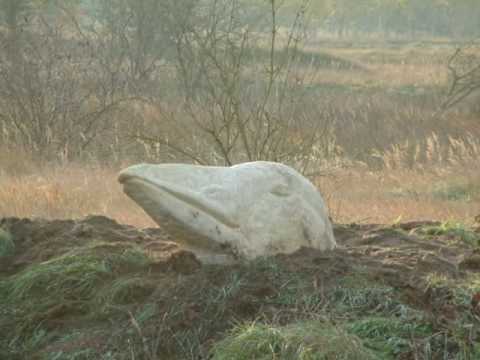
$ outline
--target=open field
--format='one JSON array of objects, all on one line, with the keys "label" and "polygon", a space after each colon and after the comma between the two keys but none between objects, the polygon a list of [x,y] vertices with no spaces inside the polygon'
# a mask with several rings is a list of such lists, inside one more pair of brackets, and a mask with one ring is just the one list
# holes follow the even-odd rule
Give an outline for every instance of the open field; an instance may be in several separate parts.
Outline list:
[{"label": "open field", "polygon": [[[328,204],[334,221],[341,223],[380,223],[389,224],[399,221],[423,220],[456,221],[472,223],[475,216],[480,214],[480,169],[474,166],[425,172],[409,170],[388,170],[373,172],[366,169],[342,169],[329,172],[325,176],[317,177],[317,183]],[[90,166],[70,165],[44,169],[34,173],[14,176],[6,175],[0,177],[0,217],[12,216],[31,218],[64,219],[81,218],[88,215],[95,214],[111,217],[122,223],[141,227],[152,226],[153,222],[143,212],[140,208],[124,195],[116,179],[119,168],[110,168]]]},{"label": "open field", "polygon": [[[328,124],[329,138],[321,139],[318,167],[309,170],[329,204],[333,218],[339,223],[362,222],[389,223],[400,220],[431,219],[443,221],[454,220],[469,223],[480,211],[480,112],[477,93],[460,107],[437,118],[433,117],[448,81],[448,71],[445,64],[453,49],[449,43],[423,45],[406,43],[389,47],[376,44],[358,47],[327,43],[325,48],[307,47],[305,51],[319,65],[308,85],[316,98],[320,111],[312,114]],[[4,144],[0,153],[0,216],[59,218],[77,218],[92,214],[101,214],[125,223],[142,227],[152,225],[151,221],[121,193],[115,174],[128,163],[166,161],[161,152],[143,145],[126,143],[122,150],[122,133],[110,133],[116,146],[109,150],[93,148],[88,160],[60,165],[45,161],[12,144]],[[150,128],[151,132],[163,131],[158,111],[151,107],[143,109],[141,125]],[[124,131],[120,119],[117,131]],[[311,67],[305,66],[305,72],[311,71]],[[108,135],[104,142],[110,144]]]},{"label": "open field", "polygon": [[[434,117],[449,81],[445,62],[452,50],[449,44],[377,46],[336,46],[330,45],[308,49],[320,66],[313,72],[309,66],[301,68],[308,80],[307,92],[318,106],[308,120],[324,121],[329,125],[307,174],[319,188],[330,209],[339,248],[327,254],[309,250],[225,266],[202,266],[193,254],[182,250],[136,205],[124,195],[116,178],[119,170],[136,162],[189,161],[158,147],[124,140],[132,128],[163,133],[162,113],[156,107],[123,109],[103,137],[94,143],[83,157],[71,162],[66,155],[46,159],[12,141],[0,143],[0,359],[17,360],[176,360],[329,359],[474,360],[480,358],[480,223],[480,107],[477,93],[455,108]],[[191,149],[196,131],[174,124],[188,134],[185,148]]]}]

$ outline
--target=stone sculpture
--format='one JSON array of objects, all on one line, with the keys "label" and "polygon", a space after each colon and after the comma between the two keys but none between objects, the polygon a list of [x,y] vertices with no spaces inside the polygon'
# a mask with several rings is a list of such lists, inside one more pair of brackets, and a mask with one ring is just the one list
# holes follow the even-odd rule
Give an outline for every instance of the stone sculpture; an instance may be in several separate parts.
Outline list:
[{"label": "stone sculpture", "polygon": [[226,167],[200,166],[181,164],[142,164],[129,167],[119,174],[119,182],[123,184],[124,192],[139,205],[158,224],[170,234],[182,246],[194,252],[205,262],[224,262],[226,258],[219,259],[223,256],[239,257],[248,259],[280,253],[291,253],[302,247],[308,247],[324,250],[333,249],[336,245],[327,209],[319,192],[311,182],[293,169],[280,163],[257,161]]}]

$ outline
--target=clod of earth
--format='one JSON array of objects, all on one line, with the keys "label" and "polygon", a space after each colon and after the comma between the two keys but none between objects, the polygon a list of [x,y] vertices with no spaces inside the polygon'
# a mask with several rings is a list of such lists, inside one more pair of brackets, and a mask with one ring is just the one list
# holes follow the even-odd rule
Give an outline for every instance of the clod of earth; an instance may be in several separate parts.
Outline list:
[{"label": "clod of earth", "polygon": [[9,218],[0,220],[0,226],[15,245],[13,252],[0,260],[0,359],[162,359],[181,360],[194,358],[222,360],[265,359],[480,359],[480,272],[473,266],[466,267],[465,262],[479,254],[469,241],[453,241],[450,236],[422,234],[427,223],[398,224],[393,228],[377,225],[337,225],[334,230],[340,247],[330,252],[304,248],[292,254],[281,254],[228,265],[201,265],[192,253],[182,249],[160,228],[139,230],[97,215],[81,220],[50,221]]},{"label": "clod of earth", "polygon": [[228,167],[211,167],[180,164],[167,164],[155,165],[143,164],[130,167],[120,173],[119,180],[124,186],[124,192],[139,205],[164,229],[185,248],[191,250],[205,262],[227,261],[238,256],[249,259],[281,253],[292,253],[303,247],[315,248],[323,251],[333,249],[336,245],[327,209],[319,192],[311,182],[293,169],[283,164],[270,162],[252,162]]},{"label": "clod of earth", "polygon": [[8,218],[0,220],[0,226],[15,245],[14,251],[0,261],[0,359],[173,359],[290,359],[295,358],[310,359],[480,359],[480,274],[478,268],[465,264],[479,253],[469,241],[453,241],[450,236],[422,234],[427,223],[398,224],[393,228],[377,225],[337,225],[334,230],[340,247],[330,252],[304,248],[292,254],[281,254],[228,265],[201,265],[193,254],[180,248],[162,229],[138,229],[117,223],[107,218],[95,216],[80,220],[49,221]]}]

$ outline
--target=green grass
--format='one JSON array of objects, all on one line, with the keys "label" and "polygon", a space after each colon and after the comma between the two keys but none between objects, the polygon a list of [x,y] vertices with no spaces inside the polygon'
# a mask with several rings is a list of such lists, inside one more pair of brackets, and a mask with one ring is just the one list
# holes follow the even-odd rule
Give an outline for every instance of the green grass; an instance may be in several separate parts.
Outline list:
[{"label": "green grass", "polygon": [[30,267],[9,279],[10,287],[10,300],[17,302],[38,296],[49,296],[54,293],[59,298],[83,298],[93,293],[100,280],[111,275],[111,270],[106,262],[99,259],[92,255],[84,256],[77,256],[73,254],[67,254],[67,255],[36,265]]},{"label": "green grass", "polygon": [[450,183],[438,183],[427,189],[407,188],[398,187],[387,192],[394,197],[411,198],[415,199],[426,198],[437,200],[446,201],[467,202],[471,202],[480,200],[480,186],[477,182],[465,181],[464,182]]},{"label": "green grass", "polygon": [[[457,322],[447,328],[433,328],[434,324],[424,311],[415,309],[405,302],[405,293],[373,275],[369,265],[351,267],[346,274],[334,273],[334,278],[325,277],[321,286],[316,282],[320,269],[313,264],[295,264],[280,257],[264,258],[231,266],[206,266],[189,276],[152,272],[146,255],[139,249],[127,243],[106,243],[94,242],[42,263],[34,263],[0,282],[0,334],[8,334],[0,342],[0,358],[21,359],[39,353],[38,360],[131,359],[176,359],[210,358],[214,360],[275,359],[283,360],[354,359],[397,359],[414,354],[418,358],[445,358],[468,359],[477,354],[468,339],[471,326],[478,323],[468,311],[471,298],[480,288],[480,278],[473,274],[462,280],[432,275],[428,280],[430,288],[448,288],[452,296],[440,299],[441,305],[453,299],[461,314]],[[444,349],[446,341],[449,345],[448,351]],[[101,349],[96,347],[96,338]]]},{"label": "green grass", "polygon": [[472,201],[480,199],[480,185],[476,182],[466,182],[464,183],[457,183],[451,184],[441,183],[436,185],[431,193],[433,197],[440,200],[459,201]]},{"label": "green grass", "polygon": [[97,351],[91,346],[85,345],[75,349],[70,349],[72,344],[78,343],[81,344],[84,340],[102,336],[102,333],[95,329],[88,329],[88,331],[75,331],[59,336],[55,341],[50,344],[49,348],[41,354],[38,358],[40,360],[83,360],[106,359],[114,359],[114,357],[104,356],[99,357]]},{"label": "green grass", "polygon": [[[255,272],[268,271],[272,282],[279,290],[276,296],[269,299],[269,303],[287,311],[295,309],[287,321],[294,323],[285,327],[268,326],[254,323],[236,327],[228,337],[217,345],[214,359],[245,359],[241,356],[232,357],[234,353],[240,349],[252,347],[247,352],[244,358],[267,359],[334,359],[327,354],[313,352],[308,345],[300,344],[288,336],[293,326],[304,326],[315,337],[313,341],[325,349],[322,331],[310,327],[307,313],[321,315],[326,319],[330,318],[337,324],[343,324],[344,329],[356,339],[360,339],[365,347],[369,349],[367,358],[392,359],[413,349],[411,339],[428,339],[432,334],[432,328],[423,318],[421,311],[416,310],[401,302],[399,290],[378,281],[370,279],[367,269],[358,268],[353,275],[346,276],[338,279],[338,285],[331,289],[325,295],[311,287],[311,279],[305,274],[298,274],[287,272],[274,260],[257,262]],[[356,359],[350,355],[341,355],[337,358]],[[295,328],[295,334],[302,334],[302,329]],[[295,351],[299,349],[306,349],[305,353]],[[293,350],[291,354],[286,349]]]},{"label": "green grass", "polygon": [[89,297],[95,292],[100,281],[112,276],[114,271],[122,267],[135,267],[139,268],[147,264],[146,256],[139,251],[128,249],[121,253],[113,253],[107,256],[98,256],[94,251],[76,250],[48,261],[33,265],[8,279],[7,283],[10,289],[10,300],[16,302],[39,296],[50,296],[54,293],[56,298],[70,298],[75,299]]},{"label": "green grass", "polygon": [[410,351],[412,339],[427,338],[433,334],[432,326],[409,320],[402,320],[392,317],[367,317],[350,323],[346,325],[347,330],[351,333],[356,335],[364,341],[364,345],[369,348],[374,350],[382,355],[382,359],[395,359],[401,354]]},{"label": "green grass", "polygon": [[441,275],[435,274],[430,274],[426,279],[428,288],[435,290],[438,289],[443,289],[446,296],[451,297],[456,305],[464,307],[469,307],[472,298],[475,294],[480,293],[480,274],[471,272],[463,279],[451,279]]},{"label": "green grass", "polygon": [[480,344],[477,331],[478,327],[478,317],[474,315],[470,310],[472,297],[476,294],[480,293],[480,274],[469,272],[466,277],[459,279],[453,279],[437,274],[430,274],[426,279],[428,290],[439,303],[450,303],[456,306],[457,308],[466,310],[458,313],[455,323],[450,324],[448,328],[444,330],[444,338],[443,342],[448,342],[456,344],[455,355],[454,359],[463,360],[480,359]]},{"label": "green grass", "polygon": [[[47,354],[43,360],[90,360],[99,359],[97,355],[95,349],[87,348],[76,351],[72,353],[66,353],[62,351]],[[112,357],[103,357],[100,359],[115,359]]]},{"label": "green grass", "polygon": [[53,332],[49,332],[42,327],[38,327],[31,332],[28,337],[24,338],[15,337],[8,342],[3,344],[0,341],[0,359],[23,359],[30,357],[25,355],[35,353],[36,350],[45,346],[52,342],[57,335],[57,334]]},{"label": "green grass", "polygon": [[441,224],[436,226],[426,226],[416,229],[416,232],[422,235],[435,236],[448,236],[465,243],[474,246],[480,246],[480,236],[476,233],[467,227],[465,224],[457,222],[445,222]]},{"label": "green grass", "polygon": [[433,330],[429,323],[424,317],[422,311],[413,308],[401,301],[401,291],[379,281],[370,279],[365,269],[359,268],[356,273],[339,279],[338,284],[328,295],[328,314],[335,320],[344,324],[345,330],[361,339],[365,347],[375,352],[382,359],[396,359],[402,354],[406,354],[413,349],[412,339],[427,339],[432,336]]},{"label": "green grass", "polygon": [[133,275],[116,279],[98,292],[97,299],[100,304],[109,304],[118,305],[129,304],[145,298],[153,292],[156,287],[156,283],[151,279],[148,278],[143,275]]},{"label": "green grass", "polygon": [[11,256],[14,254],[15,250],[15,246],[12,235],[6,231],[1,228],[0,229],[0,258],[4,257]]},{"label": "green grass", "polygon": [[[3,296],[1,308],[5,310],[0,315],[0,333],[8,331],[10,343],[25,342],[32,337],[33,332],[40,331],[45,323],[66,316],[98,317],[99,312],[105,308],[115,306],[115,302],[119,302],[131,300],[132,288],[137,288],[131,277],[126,280],[122,281],[124,275],[144,269],[148,261],[145,254],[133,247],[117,248],[117,252],[103,254],[94,246],[75,250],[45,262],[33,264],[18,273],[7,278],[0,282],[0,289]],[[113,290],[110,295],[102,297],[98,295],[105,286]],[[11,351],[21,351],[17,348]]]},{"label": "green grass", "polygon": [[250,323],[235,327],[225,338],[214,345],[212,352],[212,360],[268,360],[272,359],[285,360],[295,359],[302,360],[327,360],[331,359],[366,360],[379,359],[374,352],[367,349],[362,345],[360,339],[331,324],[317,321],[305,321],[282,326],[276,326],[258,323]]},{"label": "green grass", "polygon": [[392,287],[377,281],[373,281],[368,278],[367,274],[362,273],[362,269],[358,269],[356,274],[339,279],[338,284],[328,295],[329,310],[339,314],[348,314],[355,317],[359,315],[364,316],[372,313],[379,314],[393,314],[401,310],[402,303],[398,300],[397,291]]}]

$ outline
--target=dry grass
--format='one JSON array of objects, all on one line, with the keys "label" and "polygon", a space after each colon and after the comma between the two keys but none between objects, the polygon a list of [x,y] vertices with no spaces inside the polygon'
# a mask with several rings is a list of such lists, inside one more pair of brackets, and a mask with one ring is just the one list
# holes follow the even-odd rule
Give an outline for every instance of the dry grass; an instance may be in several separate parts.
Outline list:
[{"label": "dry grass", "polygon": [[[328,203],[335,221],[343,223],[360,222],[390,223],[400,220],[404,221],[418,219],[453,220],[469,222],[480,213],[480,169],[480,163],[476,165],[424,172],[401,169],[372,172],[360,167],[339,170],[319,179],[318,184]],[[92,214],[104,215],[115,219],[120,222],[141,227],[156,226],[143,211],[122,193],[121,187],[116,180],[117,169],[94,166],[69,165],[44,168],[32,174],[8,175],[0,176],[0,216],[35,217],[54,219],[80,218]]]},{"label": "dry grass", "polygon": [[31,174],[9,175],[0,176],[0,217],[12,216],[19,217],[36,217],[54,219],[80,218],[92,214],[109,216],[121,222],[142,227],[151,226],[155,224],[129,199],[123,195],[121,188],[116,179],[117,169],[94,166],[73,165],[43,168]]},{"label": "dry grass", "polygon": [[[417,219],[455,220],[467,222],[480,213],[480,125],[478,109],[472,107],[450,114],[442,121],[431,117],[438,105],[437,90],[446,84],[448,72],[444,64],[451,51],[448,47],[423,47],[406,46],[398,48],[319,48],[310,50],[326,52],[360,65],[359,69],[324,68],[312,79],[312,84],[322,90],[318,100],[321,108],[329,109],[327,114],[334,124],[335,145],[341,154],[383,171],[372,172],[364,165],[355,165],[334,172],[329,176],[319,178],[318,183],[336,221],[344,223],[353,222],[370,222],[387,223]],[[147,215],[125,196],[116,180],[116,175],[121,166],[115,168],[91,165],[70,164],[59,166],[43,166],[11,145],[9,149],[0,148],[0,216],[59,218],[78,218],[91,214],[103,214],[124,223],[142,227],[154,225]],[[148,126],[159,126],[158,117],[145,111],[141,116]],[[148,148],[145,152],[139,159],[149,158]],[[401,91],[409,91],[408,96],[402,96]],[[184,134],[184,129],[178,129],[179,134]]]},{"label": "dry grass", "polygon": [[389,224],[400,221],[423,220],[456,221],[471,223],[474,217],[480,213],[480,163],[477,163],[477,170],[470,170],[475,168],[461,167],[433,170],[426,172],[402,169],[373,172],[363,169],[340,170],[329,176],[319,179],[318,183],[326,199],[332,215],[336,222],[343,223],[378,223]]},{"label": "dry grass", "polygon": [[408,86],[423,87],[433,87],[444,86],[448,80],[448,74],[445,70],[444,66],[436,64],[373,64],[365,67],[365,71],[349,70],[323,69],[317,72],[314,77],[312,83],[315,84],[332,84],[368,88],[382,88],[391,89]]},{"label": "dry grass", "polygon": [[[397,48],[322,48],[322,51],[337,57],[351,61],[363,67],[366,71],[324,70],[319,73],[319,77],[323,82],[343,84],[384,86],[388,88],[402,86],[444,86],[448,80],[448,71],[445,64],[452,51],[449,47],[440,48],[430,47],[419,48],[406,46]],[[310,49],[313,53],[319,49]]]}]

